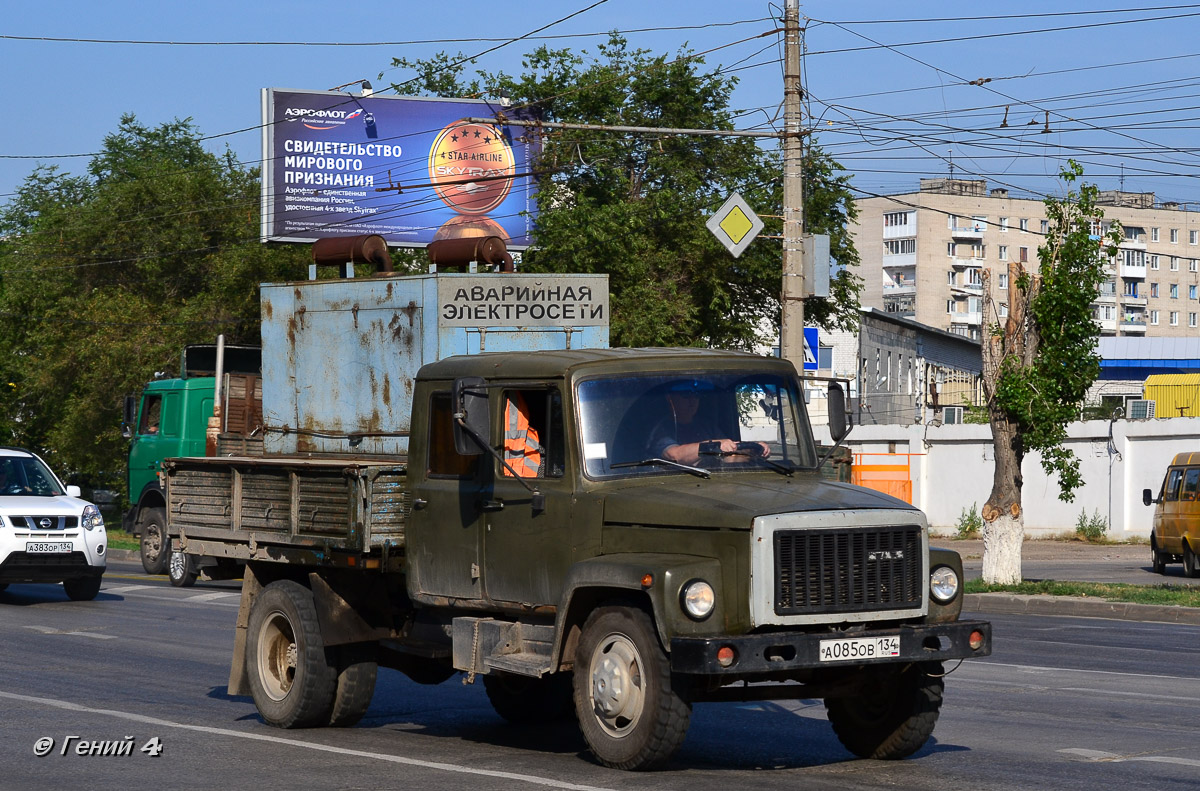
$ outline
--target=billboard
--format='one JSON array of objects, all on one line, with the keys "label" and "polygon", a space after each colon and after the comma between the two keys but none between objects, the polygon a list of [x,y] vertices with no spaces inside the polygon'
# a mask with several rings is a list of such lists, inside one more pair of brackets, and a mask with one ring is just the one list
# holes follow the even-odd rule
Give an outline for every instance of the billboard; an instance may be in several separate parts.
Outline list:
[{"label": "billboard", "polygon": [[392,246],[422,247],[438,239],[497,235],[516,251],[528,247],[537,212],[533,161],[539,148],[525,138],[524,128],[466,121],[470,118],[490,118],[503,108],[513,117],[528,117],[482,100],[370,96],[339,92],[264,89],[262,93],[263,133],[262,240],[304,243],[327,237],[379,234]]}]

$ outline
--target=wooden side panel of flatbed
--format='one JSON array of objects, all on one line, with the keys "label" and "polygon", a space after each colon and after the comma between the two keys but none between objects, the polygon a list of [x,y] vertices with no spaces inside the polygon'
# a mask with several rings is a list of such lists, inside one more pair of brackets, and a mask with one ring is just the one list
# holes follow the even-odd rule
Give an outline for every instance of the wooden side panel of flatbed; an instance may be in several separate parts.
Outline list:
[{"label": "wooden side panel of flatbed", "polygon": [[168,522],[172,530],[178,530],[185,544],[194,544],[196,553],[247,559],[277,557],[281,548],[304,549],[327,559],[328,553],[400,555],[404,546],[404,529],[410,509],[403,462],[339,458],[246,457],[171,458],[162,464],[166,475]]}]

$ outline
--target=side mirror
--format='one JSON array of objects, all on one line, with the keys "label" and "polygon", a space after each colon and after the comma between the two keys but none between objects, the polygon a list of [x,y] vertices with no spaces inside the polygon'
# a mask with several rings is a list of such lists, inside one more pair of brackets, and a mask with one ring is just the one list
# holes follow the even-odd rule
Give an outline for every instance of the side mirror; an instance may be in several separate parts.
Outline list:
[{"label": "side mirror", "polygon": [[848,427],[846,411],[845,393],[841,385],[835,382],[830,382],[828,388],[827,402],[828,420],[828,426],[832,440],[836,443],[845,437],[848,432]]},{"label": "side mirror", "polygon": [[488,397],[485,380],[480,377],[462,377],[453,382],[453,409],[454,413],[453,434],[456,452],[461,455],[473,456],[482,453],[491,436]]},{"label": "side mirror", "polygon": [[1147,488],[1143,490],[1142,494],[1143,504],[1146,506],[1152,505],[1154,501],[1151,489]]},{"label": "side mirror", "polygon": [[123,410],[123,415],[122,436],[127,439],[133,437],[133,426],[136,420],[136,413],[137,405],[135,395],[127,395],[124,397]]},{"label": "side mirror", "polygon": [[81,488],[76,485],[66,485],[66,492],[67,496],[71,497],[80,498],[82,495]]}]

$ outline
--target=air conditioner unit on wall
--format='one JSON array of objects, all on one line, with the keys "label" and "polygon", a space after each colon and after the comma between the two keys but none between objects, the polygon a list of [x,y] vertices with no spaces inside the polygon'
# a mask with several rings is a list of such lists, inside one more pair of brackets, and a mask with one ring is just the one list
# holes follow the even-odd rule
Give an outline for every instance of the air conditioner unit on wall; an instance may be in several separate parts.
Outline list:
[{"label": "air conditioner unit on wall", "polygon": [[1155,419],[1155,410],[1156,404],[1155,400],[1131,399],[1126,402],[1126,415],[1128,419],[1135,420]]},{"label": "air conditioner unit on wall", "polygon": [[957,424],[963,424],[964,408],[960,406],[948,406],[942,408],[942,420],[944,425]]}]

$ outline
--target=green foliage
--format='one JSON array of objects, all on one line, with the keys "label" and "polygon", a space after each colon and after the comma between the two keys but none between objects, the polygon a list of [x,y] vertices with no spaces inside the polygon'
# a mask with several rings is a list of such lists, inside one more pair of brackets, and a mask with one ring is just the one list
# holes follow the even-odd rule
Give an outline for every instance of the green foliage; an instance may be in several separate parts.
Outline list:
[{"label": "green foliage", "polygon": [[978,511],[977,503],[973,503],[969,511],[963,508],[957,523],[957,537],[961,539],[977,538],[983,529],[983,521]]},{"label": "green foliage", "polygon": [[1076,534],[1087,541],[1100,541],[1105,538],[1109,527],[1107,519],[1101,516],[1097,508],[1090,517],[1084,508],[1077,519],[1075,529]]},{"label": "green foliage", "polygon": [[197,131],[188,121],[174,121],[150,128],[125,115],[82,177],[67,176],[52,168],[38,168],[26,179],[15,198],[0,210],[0,440],[45,452],[54,468],[75,483],[123,490],[126,444],[120,435],[122,395],[135,392],[158,371],[176,372],[183,344],[211,342],[222,332],[230,343],[259,343],[258,282],[296,278],[304,272],[303,250],[267,248],[258,242],[258,173],[241,167],[230,155],[218,156],[204,150]]},{"label": "green foliage", "polygon": [[995,584],[976,579],[967,581],[964,586],[964,593],[980,593],[1003,592],[1026,595],[1074,596],[1084,598],[1094,598],[1106,601],[1191,607],[1200,607],[1200,588],[1176,585],[1135,585],[1119,583],[1103,583],[1058,581],[1050,580],[1012,584]]},{"label": "green foliage", "polygon": [[[782,215],[782,170],[778,154],[746,138],[556,130],[541,136],[537,247],[523,256],[524,271],[607,273],[610,279],[613,344],[630,346],[701,345],[748,348],[764,340],[760,323],[766,317],[773,332],[778,330],[781,283],[781,250],[778,242],[761,238],[734,260],[703,225],[732,191],[738,191],[760,215]],[[507,97],[515,108],[529,107],[547,121],[648,127],[733,129],[733,115],[728,104],[736,79],[702,70],[703,61],[684,52],[674,59],[627,48],[625,39],[615,34],[594,52],[540,47],[525,57],[521,75],[478,72],[478,79],[463,79],[463,59],[442,54],[426,61],[395,60],[393,65],[415,70],[415,77],[394,87],[403,92],[491,98]],[[844,170],[816,147],[805,159],[805,230],[831,234],[831,253],[843,270],[831,282],[831,298],[808,300],[806,320],[830,327],[856,327],[860,279],[852,273],[859,260],[847,230],[856,213]],[[781,220],[765,218],[767,235],[781,233]]]},{"label": "green foliage", "polygon": [[[1104,277],[1105,257],[1113,255],[1120,240],[1119,225],[1114,224],[1106,245],[1092,237],[1092,223],[1100,220],[1104,213],[1096,206],[1097,187],[1082,183],[1077,192],[1070,189],[1084,172],[1073,160],[1060,174],[1070,190],[1063,199],[1046,198],[1050,229],[1045,242],[1038,250],[1040,269],[1037,278],[1022,272],[1010,294],[1010,316],[1005,328],[998,328],[992,340],[1003,345],[992,405],[1015,430],[1018,463],[1028,451],[1039,451],[1043,470],[1058,477],[1061,499],[1069,502],[1082,482],[1077,457],[1063,445],[1067,425],[1078,417],[1085,394],[1098,376],[1100,359],[1096,351],[1099,329],[1091,317],[1091,304]],[[1024,316],[1023,325],[1014,317]]]}]

